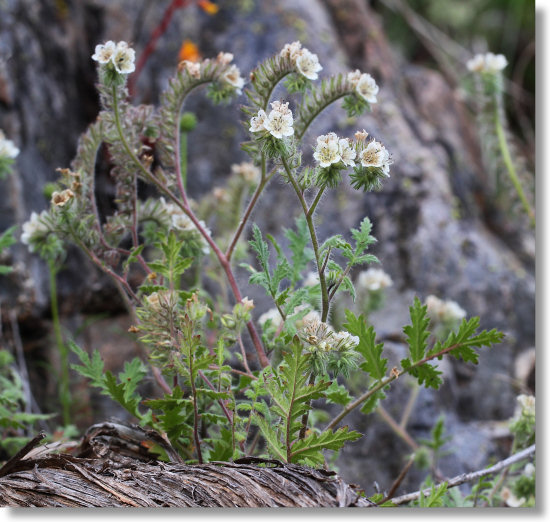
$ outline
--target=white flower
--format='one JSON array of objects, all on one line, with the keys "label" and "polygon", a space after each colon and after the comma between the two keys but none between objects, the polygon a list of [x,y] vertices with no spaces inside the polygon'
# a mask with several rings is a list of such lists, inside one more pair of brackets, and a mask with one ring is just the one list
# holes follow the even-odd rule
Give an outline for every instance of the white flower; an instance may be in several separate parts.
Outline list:
[{"label": "white flower", "polygon": [[267,114],[264,110],[260,109],[255,117],[251,117],[249,130],[252,132],[259,132],[265,129],[264,123],[267,118]]},{"label": "white flower", "polygon": [[234,56],[232,53],[229,53],[221,52],[217,55],[216,62],[217,62],[222,65],[228,65],[233,60]]},{"label": "white flower", "polygon": [[348,81],[352,86],[355,89],[360,80],[362,75],[361,71],[357,69],[356,71],[350,72],[347,75],[347,79]]},{"label": "white flower", "polygon": [[135,52],[133,48],[129,47],[127,43],[122,41],[117,44],[115,53],[111,56],[111,60],[117,72],[121,74],[128,74],[134,72],[135,68]]},{"label": "white flower", "polygon": [[25,222],[22,226],[21,242],[29,246],[29,250],[33,253],[34,249],[31,241],[38,236],[42,236],[48,233],[50,229],[44,220],[48,214],[45,210],[38,214],[32,211],[29,221]]},{"label": "white flower", "polygon": [[522,394],[517,397],[517,401],[521,408],[522,412],[527,415],[535,416],[535,397],[528,395]]},{"label": "white flower", "polygon": [[264,128],[272,135],[279,140],[284,136],[290,136],[294,134],[293,121],[293,117],[292,113],[288,107],[288,102],[284,103],[277,101],[271,103],[272,109],[263,123]]},{"label": "white flower", "polygon": [[236,88],[236,93],[241,94],[241,90],[244,85],[244,79],[240,76],[240,72],[239,68],[235,65],[231,65],[222,75],[222,79],[227,83]]},{"label": "white flower", "polygon": [[96,45],[95,49],[95,53],[92,55],[92,59],[96,61],[101,64],[105,64],[110,62],[117,49],[115,42],[110,40],[103,44]]},{"label": "white flower", "polygon": [[534,475],[536,470],[534,465],[532,465],[534,464],[530,462],[526,464],[524,468],[523,473],[526,477],[530,478]]},{"label": "white flower", "polygon": [[466,311],[459,306],[455,301],[447,300],[449,301],[444,301],[433,295],[429,295],[426,299],[427,313],[432,320],[444,322],[454,322],[462,320],[466,315]]},{"label": "white flower", "polygon": [[506,57],[501,54],[496,55],[492,53],[487,53],[485,56],[485,69],[489,72],[497,72],[501,71],[506,67],[508,63]]},{"label": "white flower", "polygon": [[376,167],[381,168],[383,173],[389,178],[389,167],[391,163],[390,157],[388,152],[382,144],[372,139],[365,148],[360,153],[360,157],[361,165],[365,167]]},{"label": "white flower", "polygon": [[349,139],[345,138],[339,140],[339,153],[341,157],[341,161],[347,166],[354,166],[355,164],[356,152],[354,148],[352,148],[351,143]]},{"label": "white flower", "polygon": [[370,268],[360,273],[357,280],[357,287],[371,291],[377,291],[393,285],[393,282],[391,278],[384,270],[376,268]]},{"label": "white flower", "polygon": [[466,65],[469,70],[473,72],[482,72],[494,74],[503,70],[508,64],[506,57],[501,54],[496,55],[493,53],[487,53],[485,54],[478,54],[471,59],[467,61]]},{"label": "white flower", "polygon": [[258,183],[260,179],[261,175],[260,169],[250,162],[243,162],[239,164],[232,164],[231,169],[232,174],[238,175],[242,177],[247,183],[254,184]]},{"label": "white flower", "polygon": [[516,508],[519,507],[525,503],[526,499],[522,497],[518,499],[512,492],[509,488],[505,487],[501,490],[501,497],[505,502],[508,507]]},{"label": "white flower", "polygon": [[466,311],[463,309],[454,301],[449,300],[445,302],[443,317],[443,321],[457,321],[461,320],[466,317]]},{"label": "white flower", "polygon": [[184,60],[178,65],[179,71],[186,70],[190,76],[196,79],[200,79],[201,73],[201,64],[198,62],[193,62],[188,60]]},{"label": "white flower", "polygon": [[302,53],[297,57],[296,62],[296,67],[301,74],[307,78],[311,80],[316,80],[318,77],[318,72],[323,69],[319,62],[317,55],[312,53],[305,48]]},{"label": "white flower", "polygon": [[311,287],[320,284],[319,276],[318,272],[310,271],[306,276],[305,281],[304,279],[303,286],[306,287]]},{"label": "white flower", "polygon": [[467,61],[466,65],[469,70],[473,72],[479,72],[485,69],[485,59],[484,55],[480,54],[477,54],[471,59]]},{"label": "white flower", "polygon": [[282,322],[282,318],[277,308],[273,308],[262,314],[258,319],[258,324],[263,328],[266,324],[268,320],[271,320],[271,325],[278,329]]},{"label": "white flower", "polygon": [[342,160],[340,153],[340,146],[338,138],[335,133],[332,132],[328,134],[317,137],[317,144],[313,156],[322,168],[328,167],[332,164],[337,163]]},{"label": "white flower", "polygon": [[19,150],[11,140],[6,139],[5,135],[1,129],[0,132],[0,157],[6,157],[11,159],[15,158],[19,154]]},{"label": "white flower", "polygon": [[295,41],[290,44],[286,43],[280,53],[280,57],[290,59],[292,63],[295,63],[298,58],[302,52],[302,47],[301,42]]},{"label": "white flower", "polygon": [[361,76],[355,88],[358,94],[369,103],[376,103],[377,101],[376,96],[379,90],[379,88],[374,79],[374,78],[367,73],[361,74]]}]

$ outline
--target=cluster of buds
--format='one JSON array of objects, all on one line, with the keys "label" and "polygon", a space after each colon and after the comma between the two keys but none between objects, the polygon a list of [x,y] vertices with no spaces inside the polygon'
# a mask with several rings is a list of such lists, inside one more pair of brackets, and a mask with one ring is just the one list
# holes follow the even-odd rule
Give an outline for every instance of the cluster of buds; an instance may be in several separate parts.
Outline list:
[{"label": "cluster of buds", "polygon": [[330,352],[335,351],[339,352],[353,350],[359,343],[359,338],[344,331],[337,332],[328,324],[316,318],[312,318],[311,320],[305,321],[302,327],[299,331],[299,336],[306,346],[308,351],[313,352]]},{"label": "cluster of buds", "polygon": [[290,61],[298,73],[310,80],[318,80],[318,72],[322,70],[322,67],[319,62],[317,55],[310,52],[307,48],[303,48],[301,42],[296,41],[284,46],[280,53],[281,57]]},{"label": "cluster of buds", "polygon": [[222,68],[222,72],[220,76],[221,81],[232,89],[238,94],[241,94],[245,82],[241,75],[239,68],[235,65],[231,63],[233,59],[233,54],[231,53],[220,52],[217,56],[215,60],[207,59],[202,62],[193,61],[191,60],[182,60],[178,65],[178,70],[181,72],[186,72],[194,79],[200,79],[202,67],[213,63]]},{"label": "cluster of buds", "polygon": [[103,44],[100,44],[95,47],[95,52],[92,56],[92,59],[105,66],[114,69],[117,73],[126,75],[135,71],[135,51],[124,40],[116,43],[110,40]]},{"label": "cluster of buds", "polygon": [[262,109],[258,111],[257,115],[251,118],[249,130],[255,133],[265,131],[277,139],[281,139],[286,136],[292,136],[294,133],[292,112],[288,106],[288,102],[282,103],[278,100],[271,103],[272,110],[268,114]]}]

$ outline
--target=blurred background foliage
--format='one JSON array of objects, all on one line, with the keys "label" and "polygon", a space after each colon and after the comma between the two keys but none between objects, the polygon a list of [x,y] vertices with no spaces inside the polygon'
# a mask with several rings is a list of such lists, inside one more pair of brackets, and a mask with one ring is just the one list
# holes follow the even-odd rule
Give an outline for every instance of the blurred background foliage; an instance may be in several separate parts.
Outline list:
[{"label": "blurred background foliage", "polygon": [[506,101],[511,130],[522,142],[523,154],[534,161],[535,93],[535,0],[372,0],[372,6],[382,17],[387,36],[409,62],[441,70],[452,83],[468,88],[465,77],[464,62],[475,54],[489,52],[505,55],[509,63],[503,74],[510,80],[505,87],[509,95]]}]

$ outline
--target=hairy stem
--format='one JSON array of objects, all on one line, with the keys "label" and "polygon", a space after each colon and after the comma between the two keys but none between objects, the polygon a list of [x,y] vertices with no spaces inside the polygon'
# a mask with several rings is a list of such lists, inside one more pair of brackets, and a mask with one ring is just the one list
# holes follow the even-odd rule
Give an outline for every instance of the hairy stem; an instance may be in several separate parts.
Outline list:
[{"label": "hairy stem", "polygon": [[531,226],[535,227],[535,215],[526,197],[522,186],[518,176],[512,159],[510,153],[499,112],[498,105],[495,111],[495,128],[504,163],[519,198],[530,220]]},{"label": "hairy stem", "polygon": [[[237,302],[242,301],[242,296],[238,287],[228,259],[211,237],[199,221],[187,202],[181,176],[177,176],[180,190],[184,202],[180,201],[170,190],[161,183],[148,171],[130,148],[121,128],[118,110],[116,88],[113,91],[113,109],[115,113],[115,119],[117,130],[125,151],[144,175],[146,179],[150,180],[157,188],[183,210],[185,214],[189,217],[199,232],[212,249],[219,261],[225,273],[234,295]],[[250,320],[246,325],[257,353],[260,364],[264,367],[268,366],[269,362],[261,341],[254,324]],[[125,288],[130,286],[124,281]],[[175,164],[178,167],[179,160]]]},{"label": "hairy stem", "polygon": [[308,207],[301,190],[293,175],[287,160],[283,155],[281,157],[282,162],[288,177],[299,199],[303,209],[311,239],[318,271],[321,290],[322,308],[321,319],[324,323],[327,319],[329,311],[329,299],[325,275],[323,268],[323,263],[321,260],[318,241],[313,221],[313,217]]}]

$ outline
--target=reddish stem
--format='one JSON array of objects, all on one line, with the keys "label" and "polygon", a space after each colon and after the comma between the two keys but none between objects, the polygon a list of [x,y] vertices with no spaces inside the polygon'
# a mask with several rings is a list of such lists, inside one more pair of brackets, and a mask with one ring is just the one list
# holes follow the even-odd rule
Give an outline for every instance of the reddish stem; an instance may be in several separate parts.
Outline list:
[{"label": "reddish stem", "polygon": [[157,43],[161,36],[165,33],[176,10],[186,7],[191,3],[191,0],[172,0],[172,2],[168,5],[160,22],[153,31],[148,41],[137,62],[134,74],[129,78],[128,85],[129,95],[132,97],[140,74],[146,63],[149,57],[155,50]]}]

